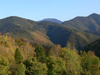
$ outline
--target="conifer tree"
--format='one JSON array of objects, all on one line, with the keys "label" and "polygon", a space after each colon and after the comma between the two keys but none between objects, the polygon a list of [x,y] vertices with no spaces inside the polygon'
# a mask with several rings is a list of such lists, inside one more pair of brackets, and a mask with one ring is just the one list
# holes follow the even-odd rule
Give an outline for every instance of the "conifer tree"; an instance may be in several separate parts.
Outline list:
[{"label": "conifer tree", "polygon": [[44,62],[46,57],[46,55],[43,47],[41,46],[37,46],[35,50],[37,59],[42,62]]},{"label": "conifer tree", "polygon": [[23,60],[23,56],[22,56],[20,51],[18,47],[15,52],[15,60],[16,64],[22,63],[20,62]]}]

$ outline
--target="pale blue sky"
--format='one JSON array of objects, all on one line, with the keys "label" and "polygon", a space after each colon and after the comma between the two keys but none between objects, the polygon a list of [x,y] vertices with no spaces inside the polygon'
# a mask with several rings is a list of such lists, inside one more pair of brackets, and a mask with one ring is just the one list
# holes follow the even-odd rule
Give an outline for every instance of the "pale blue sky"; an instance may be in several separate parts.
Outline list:
[{"label": "pale blue sky", "polygon": [[93,13],[95,13],[100,14],[100,0],[0,0],[0,19],[11,16],[17,16],[29,19],[36,21],[46,18],[55,18],[60,20],[63,21],[69,20],[76,17],[77,16],[87,16]]}]

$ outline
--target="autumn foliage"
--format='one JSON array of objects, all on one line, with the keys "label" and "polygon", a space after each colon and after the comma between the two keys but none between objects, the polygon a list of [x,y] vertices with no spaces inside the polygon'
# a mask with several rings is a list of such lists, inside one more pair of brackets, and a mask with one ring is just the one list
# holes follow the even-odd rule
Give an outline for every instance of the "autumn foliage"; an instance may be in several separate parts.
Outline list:
[{"label": "autumn foliage", "polygon": [[14,39],[8,36],[4,35],[0,35],[0,75],[100,75],[100,61],[99,57],[96,56],[94,52],[90,51],[87,52],[83,51],[78,51],[73,47],[69,44],[65,47],[67,48],[63,48],[59,45],[53,45],[52,47],[48,48],[49,47],[40,46],[36,44],[30,44],[30,43],[25,41],[21,39],[22,40],[16,39]]}]

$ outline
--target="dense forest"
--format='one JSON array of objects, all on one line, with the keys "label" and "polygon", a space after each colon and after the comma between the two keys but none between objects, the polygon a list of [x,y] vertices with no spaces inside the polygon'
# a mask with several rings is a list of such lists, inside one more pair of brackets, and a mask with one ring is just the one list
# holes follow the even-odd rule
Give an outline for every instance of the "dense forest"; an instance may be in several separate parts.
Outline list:
[{"label": "dense forest", "polygon": [[44,46],[40,46],[34,43],[35,44],[30,44],[30,43],[25,41],[22,39],[14,39],[9,36],[5,35],[0,35],[0,75],[100,75],[100,69],[99,71],[100,65],[100,61],[99,57],[98,57],[93,53],[95,52],[90,51],[86,52],[84,51],[80,51],[80,52],[74,47],[69,43],[68,42],[67,46],[62,48],[60,45],[53,45],[52,47],[48,48]]}]

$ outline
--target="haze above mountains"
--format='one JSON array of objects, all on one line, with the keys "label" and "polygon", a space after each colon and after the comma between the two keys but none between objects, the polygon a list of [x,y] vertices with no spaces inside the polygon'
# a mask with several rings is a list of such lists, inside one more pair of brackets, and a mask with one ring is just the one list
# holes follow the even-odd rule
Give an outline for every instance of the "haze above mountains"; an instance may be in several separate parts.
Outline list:
[{"label": "haze above mountains", "polygon": [[19,17],[13,16],[5,18],[0,20],[0,31],[2,34],[6,34],[15,38],[19,38],[17,39],[24,38],[26,40],[31,42],[32,43],[36,43],[40,45],[49,46],[49,47],[55,44],[59,44],[63,47],[65,47],[67,44],[69,42],[79,50],[81,49],[90,43],[98,39],[100,39],[100,15],[96,14],[92,14],[87,17],[77,17],[73,19],[68,21],[62,22],[56,19],[45,19],[38,22],[34,21]]}]

